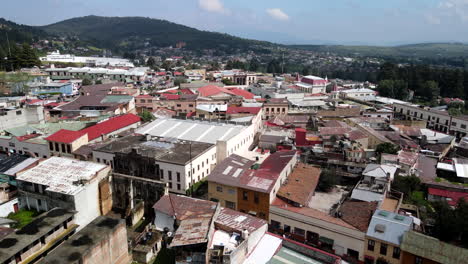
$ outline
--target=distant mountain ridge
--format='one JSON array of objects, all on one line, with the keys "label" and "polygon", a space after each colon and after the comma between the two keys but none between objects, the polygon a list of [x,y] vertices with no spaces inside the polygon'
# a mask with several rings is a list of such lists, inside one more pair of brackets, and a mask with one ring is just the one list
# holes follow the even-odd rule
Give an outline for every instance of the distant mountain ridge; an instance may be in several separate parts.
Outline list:
[{"label": "distant mountain ridge", "polygon": [[410,44],[394,46],[356,46],[334,45],[290,45],[287,47],[320,52],[327,52],[336,53],[345,56],[381,57],[408,57],[431,58],[445,58],[468,57],[468,44],[453,42],[451,43],[428,43]]},{"label": "distant mountain ridge", "polygon": [[50,34],[65,36],[78,36],[80,40],[88,42],[100,48],[107,48],[115,50],[133,50],[149,46],[162,47],[175,46],[177,43],[184,42],[187,49],[216,49],[228,51],[239,49],[244,50],[248,49],[259,50],[265,47],[270,47],[276,45],[269,42],[245,39],[225,34],[200,30],[164,20],[141,17],[114,17],[86,16],[66,20],[45,26],[38,27]]},{"label": "distant mountain ridge", "polygon": [[329,52],[345,56],[408,58],[427,58],[431,59],[446,58],[468,58],[468,44],[460,43],[426,43],[392,46],[342,45],[283,45],[265,41],[261,41],[236,37],[228,34],[205,31],[159,19],[140,17],[106,17],[91,16],[73,18],[44,26],[32,26],[22,25],[0,18],[0,48],[5,49],[6,40],[4,36],[8,33],[10,41],[20,43],[25,42],[30,43],[34,40],[51,36],[76,36],[81,44],[112,50],[118,54],[148,47],[163,47],[174,46],[178,43],[186,43],[185,49],[193,50],[212,49],[216,51],[223,51],[228,53],[251,50],[261,53],[269,53],[272,48],[278,47],[308,50],[323,53]]}]

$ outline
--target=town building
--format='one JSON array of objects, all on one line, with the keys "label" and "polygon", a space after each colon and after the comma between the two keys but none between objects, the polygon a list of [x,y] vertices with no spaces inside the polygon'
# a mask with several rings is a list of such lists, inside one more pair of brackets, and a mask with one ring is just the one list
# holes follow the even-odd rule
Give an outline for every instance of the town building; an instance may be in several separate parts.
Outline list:
[{"label": "town building", "polygon": [[287,116],[288,114],[289,107],[289,103],[287,99],[271,99],[264,103],[263,106],[263,119],[269,120],[269,119],[280,116],[281,117]]},{"label": "town building", "polygon": [[273,202],[280,187],[287,179],[292,172],[297,162],[296,151],[279,151],[270,155],[260,164],[256,165],[247,159],[240,157],[236,155],[232,155],[217,166],[208,177],[208,199],[215,201],[219,201],[227,207],[233,209],[256,216],[263,219],[268,220],[270,204]]},{"label": "town building", "polygon": [[311,76],[305,76],[300,79],[300,81],[295,83],[295,87],[296,86],[302,91],[306,93],[315,94],[322,94],[326,93],[326,87],[328,83],[328,79],[324,79],[320,77],[309,75]]},{"label": "town building", "polygon": [[55,95],[70,96],[77,95],[78,93],[78,88],[80,88],[76,86],[71,82],[64,82],[58,81],[60,82],[52,82],[44,84],[39,85],[38,87],[33,87],[30,92],[34,95]]},{"label": "town building", "polygon": [[105,115],[116,115],[135,112],[135,97],[128,95],[115,95],[111,94],[113,88],[123,86],[121,83],[111,83],[107,84],[84,86],[80,89],[80,96],[71,102],[64,104],[58,106],[49,111],[51,118],[55,117],[60,118],[93,117]]},{"label": "town building", "polygon": [[58,207],[76,211],[75,219],[75,223],[83,227],[100,215],[104,215],[112,209],[112,199],[109,186],[110,185],[109,178],[110,167],[105,165],[89,162],[60,157],[52,157],[41,162],[36,166],[20,173],[16,177],[17,185],[19,192],[19,207],[24,208],[33,209],[37,211],[47,211],[53,208]]},{"label": "town building", "polygon": [[56,247],[75,231],[78,226],[74,220],[74,212],[60,208],[52,208],[52,209],[40,215],[27,225],[15,232],[13,232],[3,238],[0,242],[0,262],[9,264],[34,263],[46,255],[50,249]]},{"label": "town building", "polygon": [[39,124],[45,122],[43,107],[41,106],[27,106],[29,107],[18,108],[14,107],[4,108],[0,108],[0,131],[3,130],[23,126],[30,124]]},{"label": "town building", "polygon": [[363,101],[374,101],[376,98],[377,92],[371,89],[365,88],[358,88],[354,89],[342,90],[338,93],[340,93],[340,97],[344,99],[348,98],[355,99]]},{"label": "town building", "polygon": [[435,238],[413,231],[408,231],[403,235],[401,245],[400,244],[402,255],[402,263],[436,264],[437,263],[445,264],[454,263],[465,263],[468,258],[468,250],[461,247],[458,247],[441,241]]},{"label": "town building", "polygon": [[131,135],[115,140],[93,151],[94,160],[99,163],[112,164],[114,171],[121,174],[150,179],[167,183],[169,191],[184,194],[196,183],[204,179],[211,171],[215,166],[217,162],[216,155],[216,145],[209,143],[188,141],[171,138],[154,137],[149,135]]},{"label": "town building", "polygon": [[127,59],[118,58],[96,57],[87,57],[77,56],[70,54],[61,54],[58,50],[53,52],[48,53],[45,57],[40,57],[39,60],[46,62],[54,62],[77,63],[81,63],[89,65],[98,66],[105,66],[110,65],[108,66],[129,67],[134,67],[132,63]]},{"label": "town building", "polygon": [[176,259],[177,263],[191,263],[195,262],[206,263],[243,263],[256,247],[258,243],[267,231],[267,221],[227,208],[223,208],[218,204],[214,202],[191,198],[184,196],[172,194],[168,194],[163,197],[154,205],[156,229],[162,231],[166,230],[172,234],[172,240],[168,246],[176,251]]},{"label": "town building", "polygon": [[127,231],[125,221],[118,219],[111,218],[103,216],[99,216],[94,220],[64,242],[41,259],[38,263],[41,264],[64,263],[64,261],[71,264],[88,263],[113,264],[126,264],[131,262],[131,258],[129,254],[127,238]]},{"label": "town building", "polygon": [[372,217],[366,236],[365,263],[379,263],[379,261],[384,261],[389,264],[409,263],[407,262],[402,262],[401,247],[402,238],[405,233],[413,229],[413,218],[395,213],[382,210],[377,210]]},{"label": "town building", "polygon": [[207,143],[216,145],[216,154],[217,162],[221,161],[232,154],[237,154],[242,155],[247,152],[254,141],[257,131],[258,133],[263,125],[260,118],[247,122],[222,121],[216,122],[203,121],[160,118],[148,124],[137,129],[135,132],[144,135],[150,135],[156,137],[170,137],[182,140],[197,142]]},{"label": "town building", "polygon": [[141,121],[139,116],[132,114],[126,114],[109,118],[109,119],[78,131],[73,131],[62,129],[51,135],[46,138],[49,150],[54,156],[68,156],[73,157],[75,151],[76,151],[81,147],[91,143],[103,141],[108,138],[131,129],[135,129],[140,125]]}]

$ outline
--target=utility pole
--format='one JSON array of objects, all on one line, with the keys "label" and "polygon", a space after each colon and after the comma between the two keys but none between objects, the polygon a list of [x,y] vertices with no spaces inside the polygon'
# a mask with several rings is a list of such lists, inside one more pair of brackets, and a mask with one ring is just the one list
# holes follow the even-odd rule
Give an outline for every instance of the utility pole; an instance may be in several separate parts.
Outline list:
[{"label": "utility pole", "polygon": [[10,61],[11,72],[12,70],[13,72],[13,66],[11,62],[11,58],[12,58],[10,44],[8,34],[9,33],[5,32],[8,46],[9,58],[8,58]]}]

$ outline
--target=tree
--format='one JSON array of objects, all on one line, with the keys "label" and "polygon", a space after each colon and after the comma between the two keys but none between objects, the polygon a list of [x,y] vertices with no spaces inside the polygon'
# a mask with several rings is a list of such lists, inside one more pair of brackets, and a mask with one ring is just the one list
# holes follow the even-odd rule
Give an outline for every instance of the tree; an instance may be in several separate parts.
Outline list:
[{"label": "tree", "polygon": [[319,191],[325,192],[329,192],[330,190],[334,188],[339,181],[339,178],[334,170],[324,169],[323,169],[320,175],[319,182],[317,187]]},{"label": "tree", "polygon": [[97,80],[96,79],[95,84],[99,85],[97,84],[102,84],[102,80]]},{"label": "tree", "polygon": [[146,65],[152,69],[155,69],[156,67],[156,62],[154,58],[153,57],[149,57],[147,61],[146,60]]},{"label": "tree", "polygon": [[437,99],[440,95],[440,89],[438,83],[434,81],[426,81],[424,84],[425,89],[425,93],[424,95],[428,101],[433,101]]},{"label": "tree", "polygon": [[[393,189],[400,192],[404,194],[404,198],[406,199],[410,199],[413,192],[416,192],[421,190],[421,181],[417,176],[413,175],[409,176],[395,176],[395,178],[392,184],[392,189]],[[416,198],[418,197],[414,197],[412,198]]]},{"label": "tree", "polygon": [[223,78],[222,81],[223,84],[228,86],[232,85],[236,85],[236,83],[235,83],[229,79],[225,78]]},{"label": "tree", "polygon": [[311,69],[309,66],[305,66],[302,70],[301,74],[304,76],[310,75]]},{"label": "tree", "polygon": [[155,116],[150,112],[145,109],[144,108],[142,112],[138,114],[141,119],[144,123],[153,121],[155,118]]},{"label": "tree", "polygon": [[249,71],[256,72],[260,67],[260,62],[255,58],[254,58],[250,61],[249,66]]},{"label": "tree", "polygon": [[187,80],[185,78],[181,77],[176,77],[174,80],[174,86],[179,86],[183,83],[187,83]]},{"label": "tree", "polygon": [[376,152],[380,154],[384,153],[391,154],[397,154],[400,149],[399,146],[392,144],[394,143],[384,142],[386,143],[382,143],[376,146]]},{"label": "tree", "polygon": [[82,80],[82,86],[85,86],[92,85],[92,81],[86,78]]},{"label": "tree", "polygon": [[458,116],[462,114],[461,110],[458,108],[450,108],[449,107],[448,112],[451,116]]}]

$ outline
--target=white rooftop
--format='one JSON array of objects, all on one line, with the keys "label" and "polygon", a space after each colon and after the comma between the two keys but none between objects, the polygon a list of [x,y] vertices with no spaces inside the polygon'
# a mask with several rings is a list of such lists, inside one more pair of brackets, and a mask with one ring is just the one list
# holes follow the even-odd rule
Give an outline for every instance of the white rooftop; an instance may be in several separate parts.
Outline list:
[{"label": "white rooftop", "polygon": [[226,141],[242,132],[247,127],[245,126],[222,123],[198,121],[190,120],[168,119],[161,118],[163,119],[158,119],[136,130],[136,133],[145,135],[146,134],[153,136],[177,138],[177,139],[216,144],[217,140]]},{"label": "white rooftop", "polygon": [[100,171],[106,168],[107,165],[61,157],[51,157],[32,168],[17,176],[17,180],[19,180],[46,186],[46,191],[54,192],[71,195],[74,195],[80,192],[83,188],[83,184],[77,181],[81,181],[85,182],[90,180]]}]

